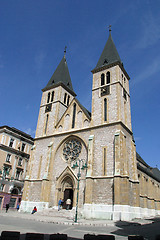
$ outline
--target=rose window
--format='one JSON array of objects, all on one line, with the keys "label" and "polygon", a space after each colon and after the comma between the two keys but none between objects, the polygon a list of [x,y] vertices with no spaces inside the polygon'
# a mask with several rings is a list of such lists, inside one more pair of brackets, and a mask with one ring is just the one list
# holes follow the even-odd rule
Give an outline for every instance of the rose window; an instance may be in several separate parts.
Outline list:
[{"label": "rose window", "polygon": [[76,139],[72,139],[68,141],[64,144],[63,152],[63,156],[64,156],[66,161],[73,161],[77,159],[78,158],[81,151],[82,147],[81,143]]}]

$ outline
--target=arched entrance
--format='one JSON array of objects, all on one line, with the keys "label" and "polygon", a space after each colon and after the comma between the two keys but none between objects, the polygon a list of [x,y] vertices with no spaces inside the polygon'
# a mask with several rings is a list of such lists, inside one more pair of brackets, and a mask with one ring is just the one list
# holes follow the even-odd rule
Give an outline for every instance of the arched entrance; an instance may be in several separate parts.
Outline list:
[{"label": "arched entrance", "polygon": [[66,176],[63,180],[62,184],[63,198],[64,204],[63,202],[63,207],[65,210],[67,206],[66,203],[67,199],[71,199],[71,202],[70,209],[72,209],[73,203],[73,194],[74,196],[73,182],[70,176]]}]

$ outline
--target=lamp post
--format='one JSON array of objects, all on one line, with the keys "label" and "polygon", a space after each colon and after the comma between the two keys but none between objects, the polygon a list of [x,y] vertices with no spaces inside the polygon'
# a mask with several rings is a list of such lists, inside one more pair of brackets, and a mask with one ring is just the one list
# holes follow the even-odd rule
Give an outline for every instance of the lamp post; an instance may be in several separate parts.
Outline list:
[{"label": "lamp post", "polygon": [[75,218],[74,222],[77,222],[78,208],[79,193],[79,183],[81,175],[81,170],[83,170],[87,168],[87,165],[84,159],[77,159],[75,164],[73,164],[72,168],[74,169],[78,167],[78,171],[77,175],[78,179],[77,188],[77,194],[76,205],[76,209]]}]

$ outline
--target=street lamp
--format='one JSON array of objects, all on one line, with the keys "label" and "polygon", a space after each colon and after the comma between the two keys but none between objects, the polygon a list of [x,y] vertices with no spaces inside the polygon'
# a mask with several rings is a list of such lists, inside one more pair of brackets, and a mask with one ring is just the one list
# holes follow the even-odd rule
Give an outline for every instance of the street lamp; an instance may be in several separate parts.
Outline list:
[{"label": "street lamp", "polygon": [[78,179],[77,190],[77,194],[76,205],[76,209],[75,220],[73,221],[77,222],[78,207],[79,190],[79,183],[80,179],[79,179],[81,176],[81,170],[83,170],[87,168],[87,166],[86,162],[84,163],[85,160],[83,159],[77,159],[75,164],[73,164],[72,169],[74,169],[78,167],[78,171],[77,175]]}]

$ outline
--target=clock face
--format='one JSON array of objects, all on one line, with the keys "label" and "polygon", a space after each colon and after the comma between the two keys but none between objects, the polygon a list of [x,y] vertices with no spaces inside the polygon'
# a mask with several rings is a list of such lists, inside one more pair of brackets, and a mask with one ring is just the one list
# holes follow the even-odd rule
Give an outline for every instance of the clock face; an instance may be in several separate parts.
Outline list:
[{"label": "clock face", "polygon": [[66,161],[71,161],[69,162],[76,160],[79,156],[79,155],[81,152],[82,147],[81,142],[80,142],[76,139],[72,139],[68,141],[64,144],[63,153],[63,155]]}]

